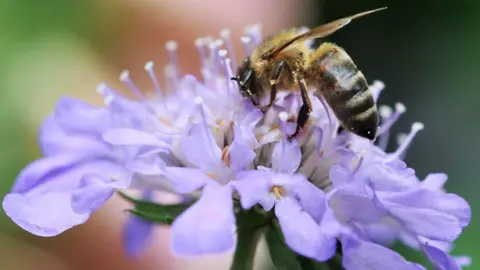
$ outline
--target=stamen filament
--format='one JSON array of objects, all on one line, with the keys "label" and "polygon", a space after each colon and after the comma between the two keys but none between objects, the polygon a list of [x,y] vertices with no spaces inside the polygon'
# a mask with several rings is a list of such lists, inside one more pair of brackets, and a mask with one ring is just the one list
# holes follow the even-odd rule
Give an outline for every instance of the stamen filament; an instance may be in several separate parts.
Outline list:
[{"label": "stamen filament", "polygon": [[[220,33],[220,37],[221,37],[224,43],[230,59],[231,59],[230,68],[238,67],[237,66],[235,54],[231,40],[230,35],[230,31],[227,29],[222,29]],[[231,78],[229,77],[228,77],[226,78]]]},{"label": "stamen filament", "polygon": [[145,97],[141,91],[137,88],[133,81],[134,80],[131,80],[129,71],[127,70],[125,70],[121,72],[120,77],[120,81],[124,83],[140,101],[145,99]]},{"label": "stamen filament", "polygon": [[241,38],[241,42],[243,46],[244,53],[244,57],[248,57],[248,56],[251,52],[251,37],[247,36],[242,36]]},{"label": "stamen filament", "polygon": [[146,70],[149,75],[150,78],[154,85],[155,90],[159,98],[163,99],[164,95],[163,96],[163,92],[155,75],[154,70],[153,71],[154,64],[152,61],[148,61],[145,65],[144,69]]},{"label": "stamen filament", "polygon": [[407,137],[403,140],[402,144],[398,147],[396,151],[390,155],[387,159],[390,161],[401,158],[405,153],[408,148],[419,131],[424,129],[424,125],[421,123],[417,122],[412,125],[411,130]]}]

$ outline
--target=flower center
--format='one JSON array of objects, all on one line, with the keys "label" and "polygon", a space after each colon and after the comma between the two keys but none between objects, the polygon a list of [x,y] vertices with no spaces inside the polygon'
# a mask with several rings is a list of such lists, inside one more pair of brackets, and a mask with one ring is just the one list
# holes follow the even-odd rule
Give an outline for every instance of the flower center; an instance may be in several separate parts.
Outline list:
[{"label": "flower center", "polygon": [[225,146],[223,150],[222,151],[221,159],[225,164],[229,169],[230,167],[230,153],[228,152],[229,146]]},{"label": "flower center", "polygon": [[282,187],[278,186],[273,186],[271,190],[271,191],[274,195],[276,199],[280,199],[285,195],[285,191]]}]

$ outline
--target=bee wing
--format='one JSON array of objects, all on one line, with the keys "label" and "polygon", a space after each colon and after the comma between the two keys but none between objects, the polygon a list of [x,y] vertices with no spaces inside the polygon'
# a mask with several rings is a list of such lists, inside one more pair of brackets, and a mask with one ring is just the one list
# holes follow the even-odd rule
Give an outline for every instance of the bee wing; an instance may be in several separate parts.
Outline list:
[{"label": "bee wing", "polygon": [[339,19],[334,21],[317,27],[305,33],[299,35],[293,38],[278,48],[268,56],[270,57],[275,57],[279,53],[284,50],[289,49],[294,46],[295,46],[299,43],[312,39],[321,38],[328,36],[332,34],[349,23],[353,20],[360,17],[379,11],[386,9],[387,7],[380,8],[363,12],[347,17]]}]

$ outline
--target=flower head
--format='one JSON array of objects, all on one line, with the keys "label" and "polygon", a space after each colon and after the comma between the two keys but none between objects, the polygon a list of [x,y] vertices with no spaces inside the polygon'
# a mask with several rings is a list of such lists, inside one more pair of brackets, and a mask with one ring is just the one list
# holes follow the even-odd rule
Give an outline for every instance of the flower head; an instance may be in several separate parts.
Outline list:
[{"label": "flower head", "polygon": [[[95,108],[74,99],[65,98],[60,100],[53,115],[46,119],[40,132],[40,143],[45,156],[26,167],[20,174],[11,192],[4,198],[3,206],[8,216],[22,228],[40,236],[54,236],[83,222],[119,189],[133,188],[143,190],[148,199],[152,191],[161,190],[176,194],[192,202],[191,206],[176,217],[171,225],[173,253],[185,256],[221,253],[234,248],[237,213],[261,206],[261,211],[269,220],[277,220],[287,246],[297,254],[319,262],[329,261],[338,251],[337,245],[341,245],[342,265],[347,269],[425,269],[419,265],[408,262],[387,246],[395,240],[400,240],[421,251],[440,269],[458,269],[462,263],[448,254],[452,243],[469,223],[471,214],[469,204],[457,195],[445,193],[442,188],[447,176],[438,173],[428,175],[422,182],[402,159],[416,134],[424,127],[416,122],[393,153],[385,152],[391,127],[406,109],[399,103],[393,109],[383,106],[379,109],[382,120],[375,143],[339,129],[340,124],[324,101],[311,94],[313,111],[301,135],[292,141],[287,140],[287,135],[292,133],[301,103],[298,93],[280,92],[273,107],[265,114],[240,95],[238,85],[231,81],[233,60],[228,57],[234,55],[228,33],[223,30],[222,39],[212,40],[203,37],[194,43],[200,54],[202,81],[191,75],[180,76],[176,60],[176,42],[168,42],[166,47],[171,59],[165,69],[169,91],[163,91],[155,75],[153,62],[148,62],[145,66],[154,86],[156,97],[149,98],[137,88],[126,70],[119,78],[136,95],[136,100],[130,100],[106,84],[100,84],[97,91],[105,97],[105,108]],[[151,224],[132,219],[123,235],[130,254],[138,254],[150,234]],[[259,28],[251,27],[242,39],[247,54],[261,39]],[[378,81],[370,86],[376,101],[384,86]]]}]

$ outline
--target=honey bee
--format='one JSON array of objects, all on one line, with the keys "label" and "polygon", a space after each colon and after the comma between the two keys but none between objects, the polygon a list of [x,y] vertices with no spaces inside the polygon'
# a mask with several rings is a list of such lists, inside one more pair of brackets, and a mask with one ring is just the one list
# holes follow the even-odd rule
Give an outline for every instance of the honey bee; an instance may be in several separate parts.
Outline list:
[{"label": "honey bee", "polygon": [[[332,34],[349,23],[354,19],[385,9],[386,7],[360,13],[319,26],[300,35],[297,29],[282,30],[278,35],[267,38],[257,47],[250,54],[239,68],[237,76],[230,79],[237,81],[242,96],[250,98],[253,104],[258,107],[264,112],[272,106],[276,99],[277,89],[289,91],[299,91],[302,99],[302,105],[298,113],[296,131],[287,137],[290,141],[297,136],[306,124],[312,109],[312,105],[307,90],[307,85],[316,88],[314,95],[318,98],[323,98],[332,109],[343,128],[359,136],[372,140],[376,137],[379,119],[375,102],[364,75],[357,68],[347,53],[340,47],[334,44],[326,42],[321,44],[317,49],[313,49],[306,45],[306,41],[318,38],[323,38]],[[259,101],[268,93],[270,94],[269,103],[261,107]]]}]

